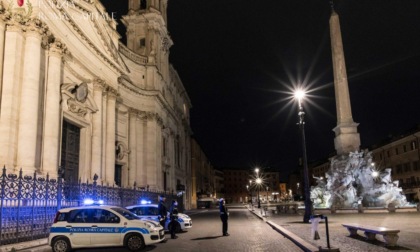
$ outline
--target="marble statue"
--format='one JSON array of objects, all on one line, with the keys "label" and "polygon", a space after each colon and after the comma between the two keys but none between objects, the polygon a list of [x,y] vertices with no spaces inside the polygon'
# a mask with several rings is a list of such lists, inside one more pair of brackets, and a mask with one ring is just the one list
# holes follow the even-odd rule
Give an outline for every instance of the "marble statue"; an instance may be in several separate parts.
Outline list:
[{"label": "marble statue", "polygon": [[402,189],[398,187],[398,181],[392,181],[391,174],[392,168],[387,168],[379,171],[372,163],[372,158],[371,153],[366,151],[358,152],[351,152],[348,156],[343,155],[332,158],[330,168],[325,175],[325,179],[316,177],[317,185],[311,187],[311,199],[315,207],[353,208],[357,208],[360,203],[365,207],[387,207],[391,203],[398,207],[407,205],[406,197],[402,194]]}]

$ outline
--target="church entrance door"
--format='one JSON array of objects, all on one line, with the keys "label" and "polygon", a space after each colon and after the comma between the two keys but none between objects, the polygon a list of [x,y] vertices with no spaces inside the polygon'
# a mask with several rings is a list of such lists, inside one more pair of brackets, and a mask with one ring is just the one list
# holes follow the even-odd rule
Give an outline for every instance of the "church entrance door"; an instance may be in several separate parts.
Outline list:
[{"label": "church entrance door", "polygon": [[61,166],[63,170],[64,168],[64,173],[63,177],[65,181],[77,182],[79,178],[79,162],[80,140],[80,128],[64,120],[63,121],[62,143],[61,154]]}]

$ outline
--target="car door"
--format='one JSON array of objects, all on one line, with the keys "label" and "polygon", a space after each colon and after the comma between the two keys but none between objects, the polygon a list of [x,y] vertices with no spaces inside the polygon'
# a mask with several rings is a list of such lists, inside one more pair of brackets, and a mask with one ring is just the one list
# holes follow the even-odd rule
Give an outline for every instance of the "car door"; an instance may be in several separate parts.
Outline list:
[{"label": "car door", "polygon": [[92,231],[91,236],[91,246],[122,246],[122,240],[121,233],[122,229],[121,218],[116,214],[106,209],[102,209],[98,208],[99,209],[92,209],[92,220],[91,227]]},{"label": "car door", "polygon": [[88,222],[88,209],[76,209],[69,212],[69,216],[66,225],[66,229],[69,234],[69,236],[71,243],[77,246],[90,246],[91,237],[89,231],[90,226]]}]

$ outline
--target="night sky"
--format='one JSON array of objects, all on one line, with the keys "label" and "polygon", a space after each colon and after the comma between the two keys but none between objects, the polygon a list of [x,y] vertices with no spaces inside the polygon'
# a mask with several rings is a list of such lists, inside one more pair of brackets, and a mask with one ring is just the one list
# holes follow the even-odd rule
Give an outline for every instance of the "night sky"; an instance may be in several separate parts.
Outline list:
[{"label": "night sky", "polygon": [[[226,0],[222,1],[194,0],[169,0],[168,17],[168,29],[174,44],[170,50],[170,60],[179,74],[192,102],[191,121],[194,136],[215,168],[232,167],[252,168],[256,167],[278,169],[284,175],[297,167],[302,148],[299,133],[297,107],[290,93],[293,86],[302,85],[311,91],[303,105],[306,113],[306,142],[308,161],[313,161],[326,158],[334,151],[334,133],[332,129],[337,125],[329,29],[330,5],[329,0]],[[371,0],[365,1],[339,0],[334,3],[340,18],[352,108],[353,119],[357,123],[363,149],[381,141],[392,135],[396,135],[416,126],[420,121],[420,0]],[[108,11],[123,15],[127,12],[128,1],[102,0]],[[124,32],[120,26],[119,31]]]}]

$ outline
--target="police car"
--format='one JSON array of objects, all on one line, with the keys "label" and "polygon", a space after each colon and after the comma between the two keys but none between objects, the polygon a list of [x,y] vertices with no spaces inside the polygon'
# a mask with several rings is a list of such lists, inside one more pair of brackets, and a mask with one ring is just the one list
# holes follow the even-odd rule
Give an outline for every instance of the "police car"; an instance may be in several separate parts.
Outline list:
[{"label": "police car", "polygon": [[48,242],[54,252],[66,252],[76,248],[101,247],[124,246],[131,251],[137,251],[143,248],[147,245],[158,243],[165,239],[165,235],[163,227],[157,222],[149,220],[142,220],[131,212],[126,209],[115,206],[91,205],[85,206],[61,209],[57,213],[51,227]]},{"label": "police car", "polygon": [[[143,219],[147,219],[155,221],[159,221],[158,206],[157,204],[149,204],[142,200],[142,204],[124,207],[126,208],[135,214]],[[180,231],[185,231],[190,228],[192,228],[192,222],[191,218],[187,215],[186,214],[178,213],[178,221],[176,229],[175,229],[177,233],[182,232]],[[165,230],[170,230],[170,215],[168,211],[168,213],[167,220],[165,224]]]}]

